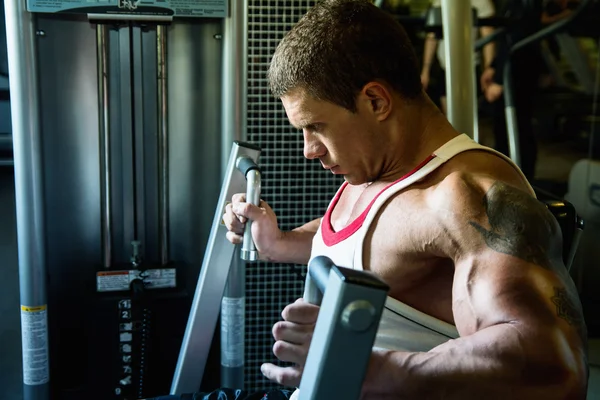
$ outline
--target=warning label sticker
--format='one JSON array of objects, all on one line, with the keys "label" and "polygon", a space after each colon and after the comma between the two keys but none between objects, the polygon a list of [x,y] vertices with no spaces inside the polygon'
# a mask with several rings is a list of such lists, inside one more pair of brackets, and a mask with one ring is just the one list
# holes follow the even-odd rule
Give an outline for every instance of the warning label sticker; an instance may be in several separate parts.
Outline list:
[{"label": "warning label sticker", "polygon": [[21,305],[21,312],[22,337],[23,359],[23,380],[26,385],[41,385],[49,382],[49,366],[48,343],[47,305],[35,306],[25,306]]},{"label": "warning label sticker", "polygon": [[244,365],[244,344],[245,322],[244,314],[245,312],[245,297],[237,298],[223,297],[221,305],[221,364],[226,367],[239,367]]},{"label": "warning label sticker", "polygon": [[107,271],[102,271],[97,273],[97,292],[126,291],[130,289],[130,283],[135,279],[141,279],[145,283],[145,287],[149,289],[170,288],[176,287],[176,270],[173,268],[166,268],[162,269],[151,269],[143,271],[137,270]]}]

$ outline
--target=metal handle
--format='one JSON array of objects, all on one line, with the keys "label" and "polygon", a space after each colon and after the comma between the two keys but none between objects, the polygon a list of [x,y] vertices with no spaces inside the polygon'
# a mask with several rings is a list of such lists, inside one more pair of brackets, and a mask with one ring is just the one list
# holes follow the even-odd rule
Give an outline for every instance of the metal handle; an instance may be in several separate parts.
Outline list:
[{"label": "metal handle", "polygon": [[[256,206],[260,205],[261,183],[261,174],[259,169],[255,162],[248,157],[239,157],[236,163],[236,167],[245,175],[247,181],[246,192],[246,201]],[[250,261],[257,261],[259,257],[253,240],[251,230],[253,221],[249,220],[246,223],[243,239],[242,249],[240,253],[243,260]]]},{"label": "metal handle", "polygon": [[332,260],[325,256],[317,256],[309,262],[304,291],[303,298],[306,302],[316,305],[321,305],[323,294],[325,291],[331,268],[335,265]]}]

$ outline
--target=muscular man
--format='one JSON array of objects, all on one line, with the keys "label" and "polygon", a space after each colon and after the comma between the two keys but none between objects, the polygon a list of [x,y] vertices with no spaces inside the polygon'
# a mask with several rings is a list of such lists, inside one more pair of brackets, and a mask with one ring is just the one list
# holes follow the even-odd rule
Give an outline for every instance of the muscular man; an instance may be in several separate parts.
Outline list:
[{"label": "muscular man", "polygon": [[[392,17],[366,1],[330,0],[316,4],[282,40],[272,59],[268,75],[271,90],[281,100],[291,124],[303,133],[305,158],[319,161],[324,169],[345,179],[322,217],[286,233],[278,228],[276,214],[264,201],[257,207],[245,202],[243,194],[235,195],[224,216],[230,242],[241,243],[245,220],[252,219],[252,234],[262,260],[307,264],[312,257],[325,254],[340,266],[372,271],[391,287],[363,387],[363,399],[431,398],[458,399],[500,398],[545,399],[585,398],[587,382],[586,330],[577,293],[562,260],[560,230],[553,216],[535,199],[533,190],[519,169],[504,155],[474,143],[469,137],[456,131],[422,90],[416,57],[402,27]],[[261,370],[267,378],[286,386],[298,386],[319,308],[299,300],[283,309],[283,320],[273,327],[275,356],[294,365],[288,368],[265,363]]]}]

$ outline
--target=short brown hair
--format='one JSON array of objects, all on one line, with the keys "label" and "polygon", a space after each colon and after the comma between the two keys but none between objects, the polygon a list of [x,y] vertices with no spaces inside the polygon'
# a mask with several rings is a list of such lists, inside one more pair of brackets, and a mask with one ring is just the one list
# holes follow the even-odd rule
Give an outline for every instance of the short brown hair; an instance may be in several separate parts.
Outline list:
[{"label": "short brown hair", "polygon": [[313,6],[286,35],[279,44],[273,56],[268,73],[268,79],[272,93],[277,97],[281,97],[291,90],[300,87],[317,99],[331,102],[352,111],[356,111],[356,96],[369,81],[384,81],[405,98],[414,98],[422,92],[417,60],[413,47],[404,29],[391,15],[375,6],[366,0],[324,0]]}]

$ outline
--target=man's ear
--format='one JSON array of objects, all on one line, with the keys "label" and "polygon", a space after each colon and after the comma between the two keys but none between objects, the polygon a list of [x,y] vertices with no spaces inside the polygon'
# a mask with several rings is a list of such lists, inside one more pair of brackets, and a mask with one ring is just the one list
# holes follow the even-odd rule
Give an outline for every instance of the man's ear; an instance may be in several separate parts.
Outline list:
[{"label": "man's ear", "polygon": [[368,110],[380,121],[387,119],[392,109],[392,95],[388,88],[384,85],[378,82],[368,82],[363,88],[361,92],[361,96],[368,104]]}]

